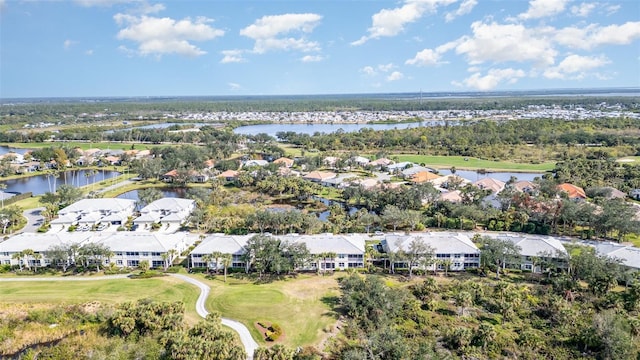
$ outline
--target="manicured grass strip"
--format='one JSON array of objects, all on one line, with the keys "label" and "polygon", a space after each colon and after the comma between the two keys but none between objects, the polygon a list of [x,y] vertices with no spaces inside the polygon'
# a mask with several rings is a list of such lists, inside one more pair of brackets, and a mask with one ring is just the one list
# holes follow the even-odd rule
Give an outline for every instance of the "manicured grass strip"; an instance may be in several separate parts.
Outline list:
[{"label": "manicured grass strip", "polygon": [[628,157],[623,157],[616,160],[618,162],[623,164],[640,165],[640,156],[626,156]]},{"label": "manicured grass strip", "polygon": [[401,154],[397,156],[400,162],[408,161],[419,164],[423,163],[427,166],[438,168],[449,168],[454,166],[461,170],[466,169],[473,170],[482,169],[494,171],[510,171],[533,172],[543,172],[552,170],[555,166],[555,162],[547,162],[539,164],[516,163],[505,161],[496,161],[484,160],[476,158],[459,156],[443,156],[415,155]]},{"label": "manicured grass strip", "polygon": [[196,287],[171,277],[149,279],[124,279],[85,281],[47,281],[25,282],[0,282],[0,302],[33,303],[63,303],[68,304],[95,301],[114,304],[146,298],[150,298],[157,301],[181,301],[185,303],[187,321],[191,323],[200,318],[195,311],[195,303],[200,291]]},{"label": "manicured grass strip", "polygon": [[237,320],[245,324],[250,330],[254,338],[260,343],[266,343],[253,324],[264,321],[278,324],[284,329],[283,344],[294,347],[317,344],[325,334],[324,329],[330,328],[336,321],[330,303],[335,300],[339,293],[337,282],[333,276],[300,275],[297,279],[292,279],[265,284],[256,284],[243,280],[238,280],[229,278],[227,284],[223,283],[220,275],[213,281],[203,280],[203,276],[197,278],[213,287],[207,303],[208,310],[221,312],[222,316]]}]

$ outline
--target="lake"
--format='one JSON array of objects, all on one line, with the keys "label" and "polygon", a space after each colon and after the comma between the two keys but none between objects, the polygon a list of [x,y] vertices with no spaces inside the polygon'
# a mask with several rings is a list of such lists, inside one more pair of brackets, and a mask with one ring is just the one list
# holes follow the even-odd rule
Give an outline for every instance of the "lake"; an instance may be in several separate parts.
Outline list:
[{"label": "lake", "polygon": [[[382,130],[403,129],[421,127],[431,127],[444,125],[445,121],[425,121],[421,122],[403,123],[381,124],[369,124],[365,123],[359,124],[333,124],[329,123],[315,124],[266,124],[242,126],[234,129],[234,133],[242,135],[254,135],[262,133],[275,137],[277,132],[292,132],[312,135],[315,133],[332,133],[341,130],[345,132],[356,132],[362,129],[369,128],[375,130]],[[461,123],[449,120],[448,125],[458,126]]]},{"label": "lake", "polygon": [[27,152],[32,150],[33,149],[20,148],[16,148],[5,146],[0,146],[0,155],[1,155],[12,152],[20,154],[24,154]]},{"label": "lake", "polygon": [[3,191],[10,192],[23,193],[28,192],[32,192],[34,196],[53,191],[54,185],[54,179],[56,188],[62,184],[72,185],[77,187],[104,181],[120,175],[120,173],[115,171],[99,171],[96,173],[91,173],[91,170],[76,170],[72,171],[67,171],[61,174],[59,178],[55,179],[50,175],[38,175],[24,178],[1,181],[0,182],[8,187]]}]

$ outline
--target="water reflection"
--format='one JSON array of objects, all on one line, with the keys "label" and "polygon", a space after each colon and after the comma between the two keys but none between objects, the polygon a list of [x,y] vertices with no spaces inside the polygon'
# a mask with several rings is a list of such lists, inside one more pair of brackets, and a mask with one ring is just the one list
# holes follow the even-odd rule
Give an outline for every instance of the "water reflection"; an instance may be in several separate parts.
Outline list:
[{"label": "water reflection", "polygon": [[120,175],[120,172],[103,170],[74,170],[61,173],[57,178],[50,174],[44,174],[23,178],[0,181],[0,183],[7,185],[5,191],[19,193],[32,192],[34,196],[54,191],[59,186],[63,184],[71,185],[76,187],[85,186],[100,182],[109,180]]}]

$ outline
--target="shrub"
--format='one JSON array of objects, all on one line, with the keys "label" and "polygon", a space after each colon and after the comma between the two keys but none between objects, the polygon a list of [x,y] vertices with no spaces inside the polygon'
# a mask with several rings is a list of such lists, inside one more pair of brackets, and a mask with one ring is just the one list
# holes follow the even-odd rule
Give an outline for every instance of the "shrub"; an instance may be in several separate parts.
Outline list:
[{"label": "shrub", "polygon": [[178,273],[180,271],[181,267],[179,266],[170,266],[172,267],[168,267],[166,271],[168,273]]},{"label": "shrub", "polygon": [[0,273],[6,273],[10,271],[11,269],[11,265],[6,264],[4,265],[0,265]]},{"label": "shrub", "polygon": [[276,341],[283,334],[282,329],[279,325],[274,323],[269,327],[267,332],[266,335],[266,340],[269,341]]},{"label": "shrub", "polygon": [[132,279],[145,279],[157,277],[162,277],[166,275],[162,273],[155,270],[149,270],[138,274],[133,274],[129,277]]}]

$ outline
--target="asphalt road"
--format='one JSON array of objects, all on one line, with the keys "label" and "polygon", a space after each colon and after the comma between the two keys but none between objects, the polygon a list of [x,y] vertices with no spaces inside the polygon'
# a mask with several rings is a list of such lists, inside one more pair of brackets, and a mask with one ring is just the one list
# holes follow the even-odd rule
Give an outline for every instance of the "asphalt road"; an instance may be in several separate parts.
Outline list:
[{"label": "asphalt road", "polygon": [[[254,351],[259,347],[251,335],[247,327],[241,323],[232,319],[222,318],[222,324],[236,331],[239,335],[247,356],[247,360],[252,360]],[[0,282],[23,282],[46,281],[90,281],[101,280],[124,279],[129,276],[124,274],[122,275],[117,275],[86,277],[37,277],[29,278],[25,277],[15,278],[0,278]],[[208,315],[205,305],[210,290],[209,286],[197,280],[187,276],[179,274],[170,274],[175,277],[199,287],[201,291],[196,303],[196,310],[199,315],[204,318]]]},{"label": "asphalt road", "polygon": [[41,214],[41,212],[46,209],[43,207],[39,208],[24,210],[23,215],[27,220],[27,224],[19,232],[35,233],[40,226],[44,223],[44,218]]}]

